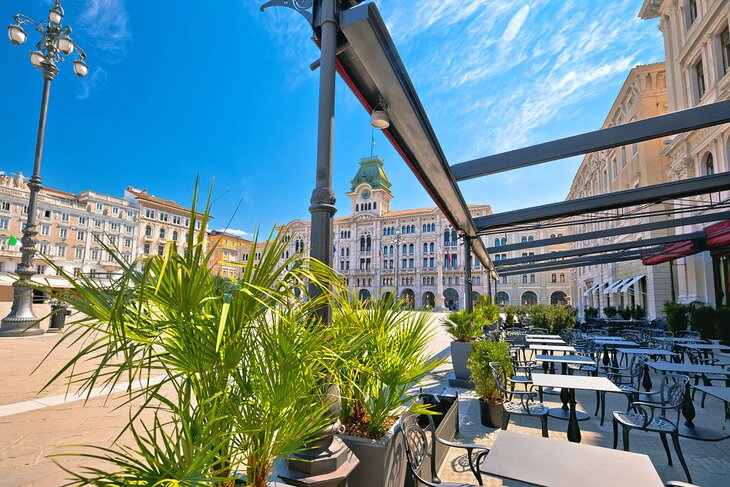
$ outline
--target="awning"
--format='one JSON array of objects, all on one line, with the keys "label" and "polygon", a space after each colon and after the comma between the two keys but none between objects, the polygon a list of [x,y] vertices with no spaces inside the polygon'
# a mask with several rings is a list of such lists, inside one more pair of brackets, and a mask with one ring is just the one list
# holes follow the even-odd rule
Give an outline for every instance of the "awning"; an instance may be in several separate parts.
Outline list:
[{"label": "awning", "polygon": [[704,232],[707,236],[705,243],[708,247],[717,247],[730,245],[730,221],[726,221],[706,227]]},{"label": "awning", "polygon": [[605,288],[604,292],[603,290],[604,294],[609,294],[613,293],[618,292],[617,289],[625,280],[626,279],[621,279],[613,282]]},{"label": "awning", "polygon": [[639,275],[628,280],[622,285],[619,292],[622,293],[626,292],[631,286],[638,282],[646,276],[642,275]]},{"label": "awning", "polygon": [[665,246],[664,250],[661,253],[649,256],[642,259],[642,264],[646,266],[656,265],[674,260],[679,258],[688,256],[692,254],[694,249],[694,241],[688,240]]}]

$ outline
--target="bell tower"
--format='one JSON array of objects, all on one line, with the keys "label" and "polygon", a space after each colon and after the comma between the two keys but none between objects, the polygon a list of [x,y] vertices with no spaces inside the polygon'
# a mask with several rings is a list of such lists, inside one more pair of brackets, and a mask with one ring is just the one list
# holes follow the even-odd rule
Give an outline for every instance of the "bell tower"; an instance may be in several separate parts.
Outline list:
[{"label": "bell tower", "polygon": [[351,182],[351,191],[346,194],[351,200],[351,210],[353,215],[364,213],[368,213],[377,216],[381,216],[390,211],[390,204],[393,197],[391,190],[391,184],[384,169],[384,162],[379,156],[372,156],[360,160],[359,164],[360,166],[357,173]]}]

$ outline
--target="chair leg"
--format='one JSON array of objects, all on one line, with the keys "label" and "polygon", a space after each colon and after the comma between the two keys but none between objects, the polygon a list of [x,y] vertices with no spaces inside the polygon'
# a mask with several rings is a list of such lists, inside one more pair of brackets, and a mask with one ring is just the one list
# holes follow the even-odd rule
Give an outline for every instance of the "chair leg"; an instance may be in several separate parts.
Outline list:
[{"label": "chair leg", "polygon": [[665,451],[667,455],[668,463],[669,466],[673,466],[671,455],[666,434],[667,433],[660,433],[660,435]]},{"label": "chair leg", "polygon": [[624,451],[629,451],[629,435],[630,429],[622,425],[622,437],[623,447]]},{"label": "chair leg", "polygon": [[613,422],[613,449],[617,449],[618,441],[618,423],[614,417]]},{"label": "chair leg", "polygon": [[606,392],[602,393],[601,408],[601,419],[600,424],[602,427],[604,423],[606,400],[605,393]]},{"label": "chair leg", "polygon": [[701,406],[704,410],[705,407],[705,404],[706,394],[704,391],[702,394]]},{"label": "chair leg", "polygon": [[596,409],[594,415],[595,416],[597,416],[599,412],[600,405],[602,396],[606,393],[604,393],[596,391]]},{"label": "chair leg", "polygon": [[543,438],[548,438],[548,418],[546,414],[541,416],[542,434]]},{"label": "chair leg", "polygon": [[676,452],[680,460],[682,466],[687,477],[688,483],[693,483],[687,466],[681,450],[678,433],[672,434],[672,439],[674,446]]},{"label": "chair leg", "polygon": [[502,430],[507,430],[507,427],[509,422],[510,414],[505,412],[503,412],[502,415]]}]

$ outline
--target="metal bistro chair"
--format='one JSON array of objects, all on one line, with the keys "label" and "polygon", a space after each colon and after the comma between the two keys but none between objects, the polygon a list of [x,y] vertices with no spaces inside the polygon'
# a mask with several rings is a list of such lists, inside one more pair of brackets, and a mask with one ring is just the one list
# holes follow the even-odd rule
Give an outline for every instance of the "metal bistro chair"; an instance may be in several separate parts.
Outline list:
[{"label": "metal bistro chair", "polygon": [[[645,372],[645,367],[648,357],[644,355],[634,355],[628,367],[620,367],[602,366],[606,374],[606,377],[614,383],[626,397],[628,402],[627,411],[631,409],[632,403],[638,400],[643,376]],[[601,418],[600,425],[604,425],[605,409],[605,403],[606,391],[600,393]],[[653,394],[651,391],[644,394]],[[597,403],[597,412],[599,406]]]},{"label": "metal bistro chair", "polygon": [[[722,368],[727,368],[727,366],[719,364],[720,360],[715,358],[713,353],[711,351],[707,354],[703,354],[701,351],[689,349],[685,350],[691,364],[715,366]],[[727,384],[730,379],[724,374],[694,374],[694,384],[696,387],[699,383],[700,379],[702,379],[704,385],[709,386],[713,385],[713,381],[719,381],[724,384]],[[701,407],[705,408],[706,393],[702,392]],[[692,398],[694,401],[696,389],[693,389],[692,394]]]},{"label": "metal bistro chair", "polygon": [[[689,482],[692,482],[688,468],[682,453],[679,441],[678,428],[682,403],[684,399],[685,389],[690,379],[687,375],[673,374],[665,374],[661,401],[654,403],[637,401],[632,404],[633,411],[614,411],[613,416],[613,448],[617,449],[618,439],[618,426],[622,427],[623,450],[629,451],[629,432],[633,429],[658,433],[661,438],[668,460],[668,464],[672,467],[672,459],[667,440],[667,433],[671,436],[674,447]],[[673,422],[668,417],[671,410],[676,410],[676,418]],[[657,409],[661,411],[661,415],[654,415]]]},{"label": "metal bistro chair", "polygon": [[[441,439],[436,435],[433,420],[429,417],[432,441],[429,446],[428,438],[425,431],[419,426],[417,422],[406,425],[403,429],[403,441],[409,473],[415,486],[425,485],[429,487],[473,487],[473,484],[455,483],[444,483],[437,477],[434,464],[435,460],[435,441],[451,447],[466,449],[470,469],[474,475],[479,486],[483,485],[479,466],[490,449],[484,445],[455,443]],[[429,455],[431,459],[431,482],[420,476],[418,472]],[[480,450],[474,457],[475,450]]]},{"label": "metal bistro chair", "polygon": [[[511,391],[506,388],[507,380],[506,372],[502,363],[498,362],[489,362],[493,377],[500,393],[502,401],[502,429],[506,431],[511,414],[539,417],[541,422],[542,432],[542,436],[548,438],[548,417],[549,407],[542,403],[534,400],[535,395],[534,386],[529,386],[529,389],[524,391]],[[520,401],[512,401],[513,396],[518,396]]]}]

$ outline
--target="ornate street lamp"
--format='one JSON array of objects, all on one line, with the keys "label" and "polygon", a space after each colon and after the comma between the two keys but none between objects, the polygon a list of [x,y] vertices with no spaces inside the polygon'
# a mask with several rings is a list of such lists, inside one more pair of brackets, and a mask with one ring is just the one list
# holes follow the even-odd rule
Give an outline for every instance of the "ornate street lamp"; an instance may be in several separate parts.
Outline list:
[{"label": "ornate street lamp", "polygon": [[82,77],[88,74],[88,66],[85,62],[86,53],[78,47],[70,37],[72,30],[69,26],[62,26],[64,13],[60,0],[55,0],[53,7],[49,11],[48,20],[37,22],[26,16],[19,14],[14,16],[15,24],[8,26],[8,36],[16,47],[26,42],[28,35],[22,26],[31,25],[41,36],[35,50],[30,53],[30,62],[36,69],[40,69],[44,80],[33,172],[28,185],[30,191],[27,220],[21,241],[21,262],[16,271],[19,278],[13,285],[13,301],[10,314],[3,319],[0,325],[0,336],[25,335],[36,335],[44,333],[32,309],[33,289],[27,284],[35,273],[33,260],[36,249],[37,237],[36,223],[38,194],[42,187],[40,173],[48,104],[51,83],[58,71],[57,63],[64,62],[64,55],[69,55],[75,51],[79,59],[73,61],[73,68],[76,75]]}]

